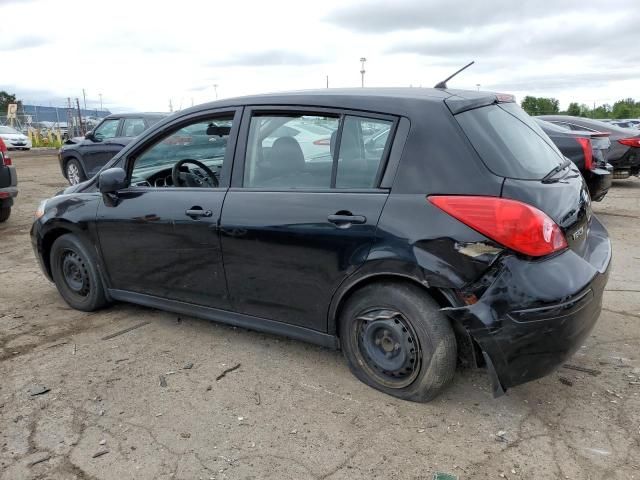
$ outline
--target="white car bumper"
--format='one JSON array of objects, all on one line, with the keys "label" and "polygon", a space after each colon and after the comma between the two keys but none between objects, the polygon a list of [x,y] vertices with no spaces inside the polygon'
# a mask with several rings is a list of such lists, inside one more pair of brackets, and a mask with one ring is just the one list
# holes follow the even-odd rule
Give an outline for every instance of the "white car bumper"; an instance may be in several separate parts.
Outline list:
[{"label": "white car bumper", "polygon": [[26,139],[10,138],[3,138],[3,140],[6,145],[8,149],[32,149],[32,142],[27,136]]}]

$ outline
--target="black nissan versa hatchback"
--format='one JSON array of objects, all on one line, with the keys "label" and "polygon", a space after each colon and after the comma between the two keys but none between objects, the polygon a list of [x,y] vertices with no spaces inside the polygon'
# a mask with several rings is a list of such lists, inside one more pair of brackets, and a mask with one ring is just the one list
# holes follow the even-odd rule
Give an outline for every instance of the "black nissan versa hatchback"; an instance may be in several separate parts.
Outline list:
[{"label": "black nissan versa hatchback", "polygon": [[31,232],[34,249],[46,276],[54,282],[63,298],[74,308],[91,312],[114,301],[125,301],[268,332],[342,349],[353,373],[364,382],[388,394],[412,401],[429,401],[452,379],[457,365],[486,366],[496,395],[508,388],[547,375],[580,347],[598,318],[611,257],[609,234],[591,211],[590,198],[581,175],[509,95],[441,89],[334,89],[255,96],[219,101],[187,109],[162,120],[123,149],[95,178],[67,189],[40,204]]}]

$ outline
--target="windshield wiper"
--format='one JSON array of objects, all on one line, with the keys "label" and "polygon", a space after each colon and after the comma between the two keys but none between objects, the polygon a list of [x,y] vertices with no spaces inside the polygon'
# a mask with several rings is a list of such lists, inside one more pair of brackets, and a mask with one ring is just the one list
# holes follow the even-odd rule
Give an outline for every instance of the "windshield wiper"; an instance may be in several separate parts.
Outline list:
[{"label": "windshield wiper", "polygon": [[551,183],[554,181],[553,178],[555,175],[565,169],[571,162],[569,159],[565,158],[565,160],[560,164],[556,166],[542,178],[542,183]]}]

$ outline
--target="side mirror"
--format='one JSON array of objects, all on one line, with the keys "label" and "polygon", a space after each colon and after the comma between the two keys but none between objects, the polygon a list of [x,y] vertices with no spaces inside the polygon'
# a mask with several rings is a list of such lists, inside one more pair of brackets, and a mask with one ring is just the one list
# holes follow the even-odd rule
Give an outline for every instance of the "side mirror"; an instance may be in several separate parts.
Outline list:
[{"label": "side mirror", "polygon": [[115,168],[110,168],[101,172],[98,177],[98,186],[101,193],[107,194],[116,192],[121,189],[126,188],[127,184],[127,175],[124,169],[117,167]]}]

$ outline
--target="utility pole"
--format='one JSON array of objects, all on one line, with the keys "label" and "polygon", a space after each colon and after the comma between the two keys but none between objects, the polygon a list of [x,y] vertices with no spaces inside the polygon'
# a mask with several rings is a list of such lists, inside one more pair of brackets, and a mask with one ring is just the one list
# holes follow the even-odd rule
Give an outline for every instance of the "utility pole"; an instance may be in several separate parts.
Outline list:
[{"label": "utility pole", "polygon": [[330,76],[326,75],[326,87],[328,90],[329,86],[329,77]]},{"label": "utility pole", "polygon": [[217,88],[218,88],[218,84],[214,84],[213,86],[214,88],[215,94],[215,98],[217,101],[218,97],[218,93]]},{"label": "utility pole", "polygon": [[82,116],[80,108],[79,100],[80,99],[76,98],[76,103],[78,115],[79,122],[80,134],[83,135],[85,134],[85,131],[82,120]]},{"label": "utility pole", "polygon": [[365,62],[368,60],[364,57],[362,57],[360,58],[361,66],[361,71],[360,69],[361,77],[361,87],[364,87],[364,76],[366,72],[365,69]]},{"label": "utility pole", "polygon": [[102,93],[99,93],[100,101],[100,110],[102,113],[103,109],[103,104]]},{"label": "utility pole", "polygon": [[173,111],[173,106],[172,101],[173,100],[169,99],[169,110],[171,114]]},{"label": "utility pole", "polygon": [[83,100],[84,110],[86,111],[87,108],[86,103],[86,93],[84,88],[82,89],[83,95]]}]

